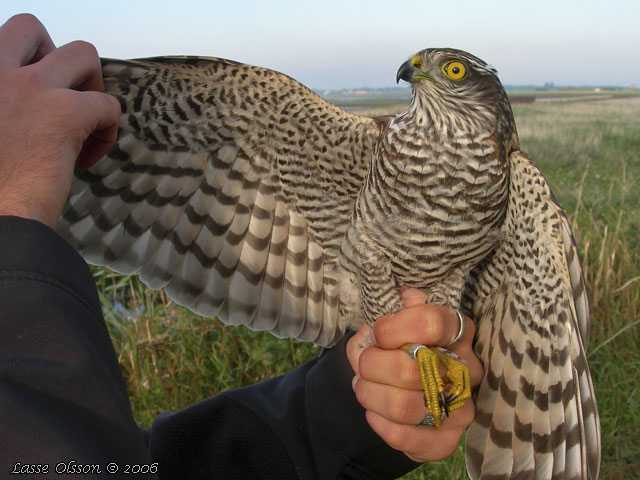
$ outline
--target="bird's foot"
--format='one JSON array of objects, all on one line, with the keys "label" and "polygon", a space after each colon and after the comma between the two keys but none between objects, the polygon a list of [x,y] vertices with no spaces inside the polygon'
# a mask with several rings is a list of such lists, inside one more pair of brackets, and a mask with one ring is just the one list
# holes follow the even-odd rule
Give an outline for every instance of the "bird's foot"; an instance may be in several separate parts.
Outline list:
[{"label": "bird's foot", "polygon": [[[417,361],[420,376],[424,392],[425,404],[429,412],[433,417],[434,426],[438,428],[442,423],[443,415],[448,416],[450,412],[454,411],[462,407],[471,396],[470,377],[468,367],[460,360],[453,358],[449,352],[438,347],[429,347],[422,345],[415,345],[407,344],[400,348]],[[440,377],[439,368],[441,362],[447,370],[445,377]],[[445,391],[445,385],[451,385],[447,393]]]}]

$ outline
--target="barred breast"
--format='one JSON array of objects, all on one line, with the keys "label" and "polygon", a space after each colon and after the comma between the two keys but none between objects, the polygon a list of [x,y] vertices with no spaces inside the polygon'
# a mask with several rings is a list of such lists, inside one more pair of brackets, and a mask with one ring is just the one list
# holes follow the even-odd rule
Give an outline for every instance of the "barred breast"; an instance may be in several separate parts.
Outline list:
[{"label": "barred breast", "polygon": [[[392,282],[395,286],[410,285],[430,291],[430,301],[458,307],[467,272],[495,247],[496,233],[504,217],[508,187],[508,168],[503,149],[497,146],[493,134],[485,130],[458,129],[445,136],[431,124],[420,131],[415,129],[416,120],[410,109],[406,115],[395,118],[381,137],[355,206],[351,227],[342,246],[342,265],[355,276],[362,270],[362,254],[371,257],[371,251],[376,251],[389,262]],[[376,277],[368,280],[376,283],[376,289],[385,288]],[[393,290],[388,288],[390,297],[386,300],[393,304]],[[357,281],[352,281],[353,287],[362,287]]]}]

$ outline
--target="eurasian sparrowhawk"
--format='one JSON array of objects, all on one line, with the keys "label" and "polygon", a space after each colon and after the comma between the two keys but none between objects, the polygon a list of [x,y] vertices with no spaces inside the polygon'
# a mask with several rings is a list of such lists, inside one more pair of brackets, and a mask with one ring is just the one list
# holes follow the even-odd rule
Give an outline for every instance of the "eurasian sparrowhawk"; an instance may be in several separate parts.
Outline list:
[{"label": "eurasian sparrowhawk", "polygon": [[223,59],[191,57],[167,57],[133,61],[103,60],[106,90],[118,98],[123,108],[118,142],[107,156],[88,171],[78,170],[58,230],[91,262],[125,273],[139,272],[142,281],[203,316],[218,316],[222,321],[326,346],[335,343],[347,329],[402,308],[397,286],[406,285],[427,290],[430,301],[461,309],[478,323],[475,349],[486,371],[476,396],[477,415],[466,436],[467,465],[472,478],[596,478],[600,466],[600,432],[594,393],[585,354],[589,332],[588,304],[578,256],[568,223],[537,166],[521,151],[509,100],[493,68],[468,53],[451,49],[426,49],[402,65],[397,76],[411,83],[413,96],[408,110],[393,117],[370,119],[341,110],[284,74]]}]

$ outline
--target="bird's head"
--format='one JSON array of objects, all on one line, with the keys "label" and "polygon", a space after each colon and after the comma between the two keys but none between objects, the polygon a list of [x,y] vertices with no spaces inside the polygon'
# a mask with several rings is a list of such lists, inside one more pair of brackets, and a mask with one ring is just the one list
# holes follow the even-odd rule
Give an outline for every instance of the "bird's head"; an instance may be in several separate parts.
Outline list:
[{"label": "bird's head", "polygon": [[508,98],[498,77],[496,70],[480,59],[464,51],[447,48],[429,48],[418,53],[402,64],[397,73],[397,81],[404,80],[411,84],[413,92],[412,108],[419,118],[421,113],[440,125],[444,121],[453,128],[461,122],[467,122],[476,126],[490,127],[499,123],[502,129],[512,129],[515,133],[515,126]]},{"label": "bird's head", "polygon": [[444,88],[458,90],[463,86],[478,82],[484,83],[491,79],[496,83],[500,84],[495,70],[480,59],[464,51],[446,48],[430,48],[419,52],[404,63],[397,72],[397,81],[404,80],[418,87],[426,81]]}]

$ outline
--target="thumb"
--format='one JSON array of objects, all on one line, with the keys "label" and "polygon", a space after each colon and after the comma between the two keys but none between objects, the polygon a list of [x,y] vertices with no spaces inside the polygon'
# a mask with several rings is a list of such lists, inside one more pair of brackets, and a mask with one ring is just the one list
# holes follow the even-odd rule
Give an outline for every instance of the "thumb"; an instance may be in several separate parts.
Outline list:
[{"label": "thumb", "polygon": [[100,92],[93,92],[78,92],[84,98],[83,108],[85,116],[85,125],[89,126],[89,133],[84,142],[78,156],[76,166],[80,168],[89,168],[99,160],[110,150],[117,138],[120,115],[120,104],[114,97]]}]

